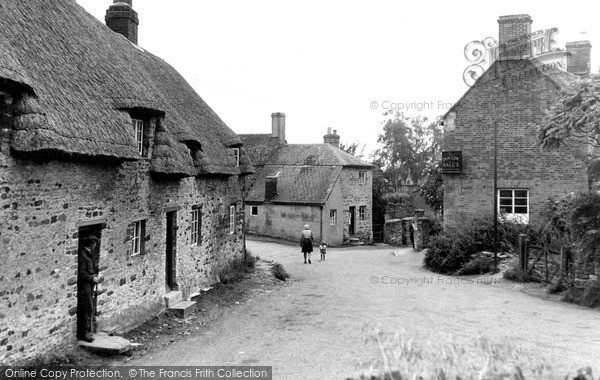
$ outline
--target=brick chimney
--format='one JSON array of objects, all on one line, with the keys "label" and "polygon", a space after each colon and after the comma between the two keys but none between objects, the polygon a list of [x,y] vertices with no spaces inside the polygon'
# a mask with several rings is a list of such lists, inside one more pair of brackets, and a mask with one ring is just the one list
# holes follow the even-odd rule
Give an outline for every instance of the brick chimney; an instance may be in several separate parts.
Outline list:
[{"label": "brick chimney", "polygon": [[512,15],[502,16],[498,19],[499,27],[499,59],[519,59],[531,57],[531,45],[530,41],[532,20],[530,16],[526,14]]},{"label": "brick chimney", "polygon": [[272,120],[272,138],[278,138],[280,141],[285,143],[285,120],[286,116],[285,113],[277,112],[271,114]]},{"label": "brick chimney", "polygon": [[341,136],[337,135],[337,130],[333,130],[333,134],[330,127],[329,129],[328,127],[327,134],[323,136],[324,140],[324,143],[329,144],[338,148],[339,148],[340,141],[340,137]]},{"label": "brick chimney", "polygon": [[132,43],[137,44],[138,40],[138,28],[139,22],[137,12],[134,11],[132,7],[132,0],[114,0],[114,2],[107,10],[105,18],[106,24],[111,30],[124,36],[132,42]]},{"label": "brick chimney", "polygon": [[590,41],[579,41],[566,43],[567,57],[567,72],[583,76],[590,74],[591,70],[590,60],[591,54],[591,48],[592,46]]}]

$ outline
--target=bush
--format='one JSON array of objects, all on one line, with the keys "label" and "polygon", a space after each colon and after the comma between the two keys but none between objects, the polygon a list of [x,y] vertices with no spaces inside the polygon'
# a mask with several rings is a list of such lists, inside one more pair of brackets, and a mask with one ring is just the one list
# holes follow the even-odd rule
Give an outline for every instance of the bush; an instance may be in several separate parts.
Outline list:
[{"label": "bush", "polygon": [[519,282],[525,282],[528,280],[526,272],[522,270],[520,264],[519,259],[514,259],[508,264],[508,268],[504,271],[503,277],[508,280]]},{"label": "bush", "polygon": [[564,282],[562,278],[557,282],[552,284],[550,284],[547,288],[547,293],[551,294],[555,294],[563,292],[566,288],[564,284]]},{"label": "bush", "polygon": [[571,287],[567,289],[567,290],[563,295],[562,300],[569,303],[580,304],[581,302],[583,291],[580,289],[573,287]]},{"label": "bush", "polygon": [[571,202],[571,210],[568,221],[568,228],[571,234],[572,238],[576,240],[580,249],[583,254],[580,258],[582,262],[587,263],[600,260],[600,194],[596,193],[582,193],[575,196]]},{"label": "bush", "polygon": [[257,261],[261,259],[260,258],[259,256],[253,256],[251,252],[248,249],[246,252],[246,257],[245,261],[248,268],[255,268],[256,264]]},{"label": "bush", "polygon": [[587,307],[594,308],[600,306],[600,281],[596,280],[589,286],[584,290],[580,300],[580,304]]},{"label": "bush", "polygon": [[274,277],[282,281],[286,281],[290,276],[289,275],[284,268],[280,263],[276,263],[272,266],[271,271]]},{"label": "bush", "polygon": [[[437,236],[432,237],[429,248],[425,255],[424,264],[427,268],[435,272],[447,274],[459,271],[468,264],[473,256],[480,252],[493,250],[494,242],[494,230],[493,215],[474,219],[457,229],[450,231],[444,231]],[[501,219],[498,223],[498,251],[515,251],[519,233],[527,232],[530,227]],[[473,263],[477,265],[482,263]]]},{"label": "bush", "polygon": [[479,254],[473,258],[463,267],[456,273],[459,275],[475,275],[488,273],[494,270],[494,262],[493,258],[485,255]]}]

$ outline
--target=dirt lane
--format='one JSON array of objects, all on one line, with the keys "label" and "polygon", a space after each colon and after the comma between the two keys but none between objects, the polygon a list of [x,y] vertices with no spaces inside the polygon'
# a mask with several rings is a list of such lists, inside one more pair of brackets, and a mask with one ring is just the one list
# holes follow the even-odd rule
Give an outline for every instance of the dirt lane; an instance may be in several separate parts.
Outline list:
[{"label": "dirt lane", "polygon": [[272,243],[248,241],[248,249],[256,256],[282,263],[292,277],[289,285],[269,291],[257,291],[255,296],[231,309],[204,334],[192,336],[164,349],[127,364],[136,365],[273,365],[275,379],[342,379],[355,373],[380,357],[375,343],[366,341],[376,327],[392,332],[403,330],[420,340],[435,345],[450,341],[467,341],[480,334],[498,342],[512,341],[517,347],[526,349],[533,359],[545,360],[562,374],[586,365],[600,369],[600,312],[562,303],[539,299],[520,292],[515,284],[487,277],[457,279],[433,274],[421,268],[422,254],[388,247],[330,249],[325,262],[319,262],[317,255],[313,255],[313,264],[303,264],[298,248]]}]

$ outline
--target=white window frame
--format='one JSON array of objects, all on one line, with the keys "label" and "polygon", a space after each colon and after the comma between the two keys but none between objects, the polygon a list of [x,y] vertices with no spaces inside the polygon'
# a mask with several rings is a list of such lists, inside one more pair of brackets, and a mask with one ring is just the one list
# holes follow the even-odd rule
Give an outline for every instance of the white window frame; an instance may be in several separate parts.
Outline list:
[{"label": "white window frame", "polygon": [[235,160],[236,160],[236,166],[239,166],[240,162],[240,149],[238,148],[233,148]]},{"label": "white window frame", "polygon": [[132,247],[131,245],[132,251],[132,256],[140,255],[144,253],[143,241],[144,237],[145,225],[146,220],[142,219],[134,222],[133,224]]},{"label": "white window frame", "polygon": [[331,210],[330,211],[330,225],[336,225],[337,223],[337,210],[333,209]]},{"label": "white window frame", "polygon": [[250,206],[251,210],[250,215],[253,216],[258,216],[258,206]]},{"label": "white window frame", "polygon": [[141,155],[143,155],[144,137],[144,124],[143,120],[137,119],[132,119],[134,128],[134,134],[137,146],[138,152]]},{"label": "white window frame", "polygon": [[229,220],[230,234],[234,234],[235,232],[236,212],[236,206],[234,205],[230,205],[229,210],[230,214],[229,216]]},{"label": "white window frame", "polygon": [[365,185],[366,183],[366,172],[362,171],[358,173],[358,181],[359,185]]},{"label": "white window frame", "polygon": [[[529,190],[521,188],[504,188],[498,189],[497,198],[497,206],[498,214],[503,216],[512,221],[519,223],[527,224],[529,221],[530,204],[529,199]],[[520,211],[516,213],[515,209],[520,209]],[[521,193],[525,191],[525,196]]]},{"label": "white window frame", "polygon": [[366,219],[366,206],[359,206],[359,221],[365,221]]},{"label": "white window frame", "polygon": [[192,208],[191,217],[191,245],[195,245],[195,246],[199,245],[200,239],[200,228],[201,208],[199,207],[194,207]]}]

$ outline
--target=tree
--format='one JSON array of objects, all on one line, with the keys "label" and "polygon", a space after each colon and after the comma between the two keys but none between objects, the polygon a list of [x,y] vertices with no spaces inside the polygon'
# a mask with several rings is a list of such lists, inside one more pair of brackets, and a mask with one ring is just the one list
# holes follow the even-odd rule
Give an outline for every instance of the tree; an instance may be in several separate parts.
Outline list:
[{"label": "tree", "polygon": [[443,178],[441,168],[442,166],[439,160],[427,168],[425,180],[420,189],[420,193],[423,197],[428,205],[441,215],[443,215]]},{"label": "tree", "polygon": [[442,134],[441,126],[434,122],[429,124],[426,117],[407,117],[402,112],[395,110],[384,113],[385,119],[382,123],[384,132],[378,135],[378,141],[379,147],[374,154],[374,163],[383,169],[384,176],[389,183],[395,186],[403,182],[409,181],[416,184],[420,182],[425,176],[427,167],[432,163],[441,148]]},{"label": "tree", "polygon": [[354,142],[348,145],[341,143],[340,144],[339,148],[353,155],[358,158],[363,158],[364,156],[364,150],[367,144],[363,144],[362,147],[358,153],[357,152],[359,149],[360,144],[358,142]]},{"label": "tree", "polygon": [[538,144],[547,149],[560,147],[567,140],[571,140],[600,148],[600,75],[592,75],[587,78],[579,80],[562,92],[556,104],[549,109],[544,118],[539,131]]}]

